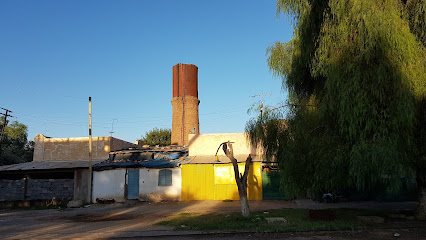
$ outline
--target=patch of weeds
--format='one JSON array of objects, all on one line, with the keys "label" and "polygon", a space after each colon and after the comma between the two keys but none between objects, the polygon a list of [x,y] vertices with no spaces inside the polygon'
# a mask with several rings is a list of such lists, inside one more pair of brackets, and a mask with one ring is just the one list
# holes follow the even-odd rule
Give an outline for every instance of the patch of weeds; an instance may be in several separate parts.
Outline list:
[{"label": "patch of weeds", "polygon": [[[181,214],[170,220],[157,223],[159,225],[173,226],[177,230],[208,230],[235,231],[248,230],[258,232],[274,232],[297,231],[320,231],[324,230],[328,231],[339,230],[355,230],[365,228],[362,224],[357,221],[357,215],[371,214],[376,216],[386,214],[382,211],[363,210],[353,209],[336,209],[336,220],[332,221],[312,221],[308,219],[308,209],[281,209],[279,210],[270,210],[268,215],[261,212],[254,212],[248,217],[243,217],[240,213],[222,214],[191,214],[187,213]],[[268,223],[266,219],[271,217],[281,217],[287,220],[287,223]]]},{"label": "patch of weeds", "polygon": [[[239,214],[212,214],[198,215],[194,214],[192,215],[179,216],[171,220],[160,222],[157,224],[162,225],[173,226],[177,230],[225,230],[229,231],[245,229],[256,229],[259,222],[267,222],[263,217],[253,215],[247,218],[243,217]],[[244,226],[244,228],[241,227]]]}]

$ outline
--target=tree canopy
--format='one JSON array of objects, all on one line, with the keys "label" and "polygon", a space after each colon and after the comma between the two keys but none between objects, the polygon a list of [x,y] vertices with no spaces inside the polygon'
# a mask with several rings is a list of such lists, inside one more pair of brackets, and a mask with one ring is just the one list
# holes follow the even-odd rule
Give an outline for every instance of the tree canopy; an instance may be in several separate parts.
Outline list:
[{"label": "tree canopy", "polygon": [[[27,141],[27,126],[23,124],[16,121],[12,121],[14,122],[9,123],[4,130],[4,135],[2,141],[2,151],[0,155],[0,165],[4,165],[11,164],[27,162],[32,161],[33,157],[34,143],[33,141]],[[2,123],[0,130],[3,125],[4,117],[2,117],[0,122]]]},{"label": "tree canopy", "polygon": [[426,188],[425,161],[426,109],[426,56],[425,42],[426,22],[426,2],[421,0],[374,0],[370,1],[356,0],[277,0],[277,14],[285,13],[293,18],[294,34],[291,41],[284,43],[278,42],[267,49],[267,61],[271,71],[283,80],[283,86],[289,93],[289,111],[285,128],[278,119],[284,117],[275,112],[248,121],[246,128],[252,143],[263,145],[267,153],[277,158],[282,175],[282,186],[289,195],[310,195],[355,187],[361,190],[375,189],[379,186],[386,186],[395,191],[402,187],[401,175],[407,178],[416,177],[418,186]]},{"label": "tree canopy", "polygon": [[158,145],[163,146],[170,145],[171,143],[171,129],[162,129],[154,128],[146,133],[144,137],[141,139],[140,140],[145,144],[153,146]]}]

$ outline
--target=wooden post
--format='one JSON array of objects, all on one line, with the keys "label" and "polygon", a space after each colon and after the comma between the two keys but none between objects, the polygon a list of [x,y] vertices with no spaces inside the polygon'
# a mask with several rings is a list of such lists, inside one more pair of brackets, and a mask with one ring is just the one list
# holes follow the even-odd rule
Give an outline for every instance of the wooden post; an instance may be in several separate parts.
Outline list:
[{"label": "wooden post", "polygon": [[91,101],[91,97],[89,97],[89,168],[88,187],[88,195],[89,201],[87,202],[91,203],[92,201],[92,161],[92,120]]}]

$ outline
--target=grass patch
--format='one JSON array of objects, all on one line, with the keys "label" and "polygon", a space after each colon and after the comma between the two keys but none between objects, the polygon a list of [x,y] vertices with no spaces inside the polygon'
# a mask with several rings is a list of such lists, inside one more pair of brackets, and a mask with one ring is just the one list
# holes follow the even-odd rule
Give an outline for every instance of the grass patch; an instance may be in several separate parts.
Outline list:
[{"label": "grass patch", "polygon": [[[224,214],[205,214],[183,213],[176,215],[176,217],[170,220],[157,223],[159,225],[172,226],[177,230],[207,230],[236,231],[247,230],[259,232],[271,232],[294,231],[319,231],[324,230],[328,231],[339,230],[353,230],[362,229],[366,226],[357,221],[357,216],[384,216],[385,212],[381,211],[353,209],[335,209],[336,213],[336,220],[332,221],[312,221],[308,219],[308,209],[281,209],[279,210],[270,210],[268,215],[261,212],[252,212],[249,218],[242,217],[240,213]],[[279,223],[273,224],[269,224],[265,218],[270,217],[282,217],[288,220],[286,224]]]}]

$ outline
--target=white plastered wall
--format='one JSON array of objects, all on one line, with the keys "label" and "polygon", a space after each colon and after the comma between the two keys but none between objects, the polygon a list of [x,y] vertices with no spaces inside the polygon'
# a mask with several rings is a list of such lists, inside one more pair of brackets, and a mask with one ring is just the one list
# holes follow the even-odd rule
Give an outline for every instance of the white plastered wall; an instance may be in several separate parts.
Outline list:
[{"label": "white plastered wall", "polygon": [[124,195],[126,176],[126,169],[112,169],[114,170],[96,171],[93,172],[93,184],[92,201],[96,203],[96,198],[113,199],[117,202],[125,202],[125,193]]},{"label": "white plastered wall", "polygon": [[182,186],[181,181],[182,181],[181,174],[181,170],[180,166],[175,168],[165,168],[172,171],[172,186],[158,186],[158,181],[159,171],[163,169],[142,168],[140,169],[139,190],[139,199],[142,200],[157,201],[166,200],[170,200],[179,201],[181,198],[181,190]]}]

